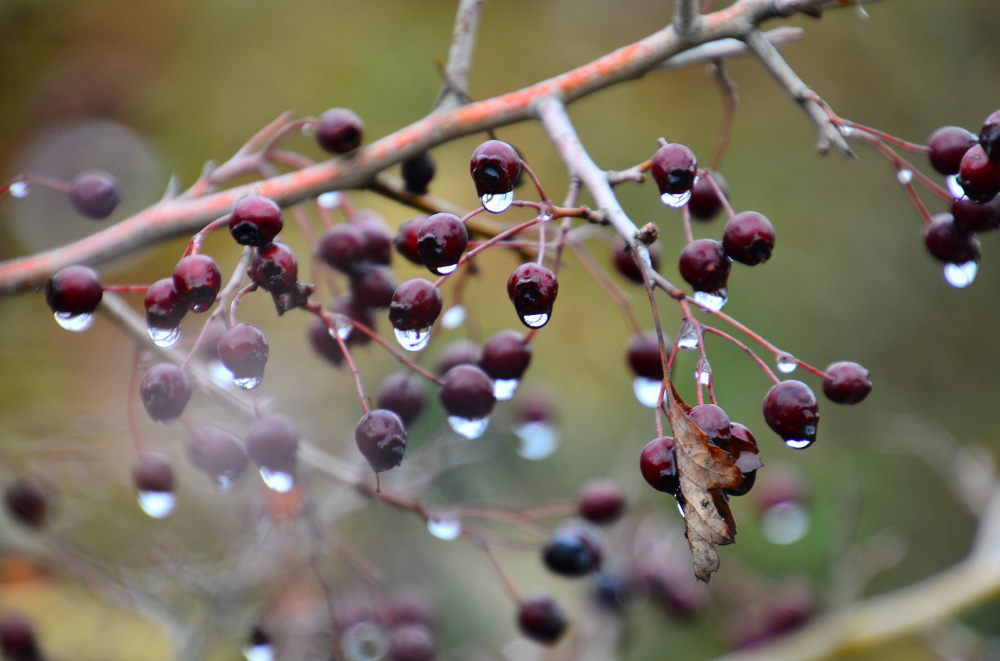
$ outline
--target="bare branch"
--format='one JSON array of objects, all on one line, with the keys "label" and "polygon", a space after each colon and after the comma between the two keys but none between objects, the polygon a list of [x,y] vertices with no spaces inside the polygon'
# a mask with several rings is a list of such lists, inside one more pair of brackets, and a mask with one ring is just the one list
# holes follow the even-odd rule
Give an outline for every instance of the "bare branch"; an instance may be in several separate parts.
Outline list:
[{"label": "bare branch", "polygon": [[700,0],[675,0],[675,14],[672,23],[673,26],[679,36],[686,39],[697,34],[700,28],[700,21],[701,17],[700,8]]},{"label": "bare branch", "polygon": [[451,44],[446,65],[444,69],[445,84],[440,92],[436,109],[446,111],[464,104],[469,98],[468,89],[469,78],[478,30],[479,20],[482,6],[486,0],[460,0],[456,15]]},{"label": "bare branch", "polygon": [[[749,48],[740,40],[727,38],[703,44],[667,59],[656,65],[655,69],[672,70],[709,63],[714,61],[730,59],[750,54]],[[801,41],[805,34],[803,28],[784,26],[763,33],[764,37],[774,46],[780,46],[790,43]]]}]

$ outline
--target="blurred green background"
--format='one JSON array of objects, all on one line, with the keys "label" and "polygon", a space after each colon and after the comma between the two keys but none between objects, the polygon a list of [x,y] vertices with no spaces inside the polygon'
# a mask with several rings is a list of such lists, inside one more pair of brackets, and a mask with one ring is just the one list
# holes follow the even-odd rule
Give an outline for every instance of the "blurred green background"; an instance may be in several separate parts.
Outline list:
[{"label": "blurred green background", "polygon": [[[725,650],[727,624],[738,610],[724,586],[793,575],[810,577],[823,597],[834,591],[833,568],[845,551],[878,531],[893,531],[908,549],[899,567],[867,588],[876,593],[928,576],[963,557],[976,524],[940,476],[951,468],[911,456],[948,438],[996,451],[998,378],[997,238],[984,235],[980,276],[966,291],[949,288],[921,241],[921,226],[884,159],[858,146],[859,162],[814,154],[814,129],[756,62],[741,58],[728,65],[742,98],[723,171],[735,208],[765,212],[778,230],[772,261],[758,268],[734,267],[726,311],[792,354],[818,367],[847,358],[870,368],[876,389],[860,407],[838,407],[821,398],[820,440],[806,452],[790,451],[766,427],[759,409],[769,381],[743,354],[713,338],[707,343],[722,407],[755,431],[766,463],[791,463],[809,479],[813,525],[803,540],[783,547],[762,538],[750,497],[734,504],[740,541],[723,551],[717,603],[702,621],[679,624],[650,609],[636,610],[625,658],[704,659]],[[67,178],[95,166],[119,175],[125,200],[109,224],[158,200],[172,172],[190,186],[208,159],[226,160],[256,130],[287,109],[313,116],[334,105],[352,108],[364,118],[370,141],[418,119],[428,111],[441,82],[432,58],[447,57],[454,1],[0,0],[0,180],[26,170]],[[194,471],[182,467],[179,509],[169,521],[151,522],[135,507],[127,480],[132,448],[125,417],[132,352],[120,334],[102,318],[83,335],[58,329],[40,294],[0,300],[0,480],[28,470],[43,473],[62,490],[56,533],[189,614],[210,606],[172,571],[194,580],[237,546],[253,548],[262,484],[248,479],[233,498],[214,494]],[[634,400],[622,357],[629,330],[609,300],[572,258],[568,259],[553,320],[538,336],[527,384],[549,389],[558,400],[562,446],[550,459],[535,463],[518,458],[509,425],[514,405],[500,405],[488,438],[495,457],[452,473],[422,495],[433,504],[491,500],[512,504],[567,498],[588,478],[610,474],[624,484],[638,507],[679,523],[674,504],[640,483],[637,454],[655,432],[653,416]],[[870,6],[868,21],[851,9],[790,21],[807,29],[804,41],[781,50],[803,79],[842,116],[917,142],[946,123],[974,129],[1000,104],[999,8],[995,0],[899,0]],[[641,38],[669,21],[673,8],[667,1],[491,0],[484,11],[469,91],[480,99],[526,86]],[[416,583],[432,591],[442,609],[441,649],[463,649],[477,640],[495,651],[514,633],[512,610],[472,545],[432,539],[416,520],[378,506],[341,522],[338,529],[384,571],[389,583]],[[659,136],[686,144],[708,163],[722,112],[720,91],[701,67],[620,84],[569,107],[579,134],[601,168],[623,169],[649,157]],[[255,296],[240,307],[240,317],[266,329],[273,350],[260,394],[296,421],[304,436],[345,457],[356,458],[351,435],[359,412],[349,375],[319,362],[303,339],[305,314],[276,318],[267,297]],[[0,588],[0,606],[32,613],[54,657],[79,659],[169,659],[168,634],[109,606],[60,572],[40,584],[12,570]],[[75,217],[61,196],[41,189],[26,199],[0,202],[0,259],[68,242],[103,226]],[[519,325],[502,287],[516,260],[511,254],[489,254],[465,295],[484,336]],[[648,184],[619,187],[620,200],[634,222],[658,222],[665,246],[664,275],[679,283],[675,260],[684,239],[679,213],[663,207]],[[476,201],[465,163],[482,136],[473,136],[433,150],[439,171],[430,191],[470,209]],[[567,178],[539,127],[527,124],[498,130],[531,163],[553,197],[560,198]],[[168,275],[185,242],[180,240],[100,268],[107,283],[147,283]],[[522,588],[554,591],[572,612],[586,588],[546,575],[534,555],[500,554]],[[217,658],[234,658],[241,630],[269,604],[264,590],[236,616],[212,624]],[[371,393],[396,363],[375,347],[356,352],[366,388]],[[183,429],[156,427],[139,413],[146,443],[180,458]],[[188,411],[193,420],[246,427],[197,394]],[[354,202],[380,210],[395,227],[415,212],[363,192]],[[909,642],[874,651],[867,658],[937,659],[927,648]],[[429,442],[445,416],[436,403],[410,436],[412,449]],[[971,612],[966,622],[985,637],[1000,635],[997,607]],[[230,240],[215,236],[206,246],[227,273],[239,257]],[[676,372],[681,395],[693,400],[694,356],[681,355]],[[326,566],[336,591],[356,589],[355,577],[334,559]],[[673,303],[660,299],[666,332],[675,337],[681,318]],[[696,225],[695,236],[721,238],[722,220]],[[642,294],[624,281],[646,326],[651,318]],[[0,534],[8,549],[24,541],[23,534],[6,524]],[[312,142],[297,136],[288,145],[320,159]],[[309,251],[294,229],[285,238],[304,260]],[[423,274],[396,257],[400,279]],[[428,351],[428,365],[445,343],[439,340]],[[605,247],[593,245],[598,260],[609,263]],[[323,477],[308,478],[324,494]],[[819,391],[818,380],[795,373]],[[468,326],[442,337],[463,337]]]}]

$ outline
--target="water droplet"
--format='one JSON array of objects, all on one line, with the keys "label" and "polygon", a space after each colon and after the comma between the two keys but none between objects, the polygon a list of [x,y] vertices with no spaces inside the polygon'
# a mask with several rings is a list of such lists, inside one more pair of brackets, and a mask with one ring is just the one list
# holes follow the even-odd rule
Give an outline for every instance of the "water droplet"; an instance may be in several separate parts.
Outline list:
[{"label": "water droplet", "polygon": [[301,130],[302,135],[308,137],[312,137],[315,132],[315,123],[310,122],[302,125]]},{"label": "water droplet", "polygon": [[180,328],[166,329],[148,327],[148,334],[153,343],[160,348],[170,348],[176,344],[180,337]]},{"label": "water droplet", "polygon": [[233,378],[233,383],[240,388],[246,390],[254,390],[260,383],[262,378],[256,377],[248,377],[246,378]]},{"label": "water droplet", "polygon": [[697,333],[694,327],[689,321],[685,320],[682,325],[677,342],[677,346],[682,349],[688,349],[690,350],[697,349],[699,345],[699,341]]},{"label": "water droplet", "polygon": [[896,178],[900,185],[905,185],[909,184],[912,180],[913,176],[913,172],[909,170],[905,169],[897,170]]},{"label": "water droplet", "polygon": [[659,396],[662,386],[662,381],[639,376],[633,380],[633,391],[637,400],[644,406],[651,408],[657,408],[659,401]]},{"label": "water droplet", "polygon": [[711,381],[711,372],[699,370],[695,375],[700,384],[704,386],[708,386]]},{"label": "water droplet", "polygon": [[716,312],[721,311],[728,301],[728,295],[726,289],[721,289],[714,293],[696,291],[693,295],[693,300],[697,303],[712,311]]},{"label": "water droplet", "polygon": [[499,379],[494,381],[494,396],[499,401],[506,401],[511,399],[514,395],[518,386],[519,382],[517,379]]},{"label": "water droplet", "polygon": [[234,378],[232,372],[218,359],[212,359],[208,365],[209,371],[213,380],[218,386],[227,387],[234,383]]},{"label": "water droplet", "polygon": [[170,514],[174,508],[176,500],[173,492],[149,491],[145,491],[141,490],[137,492],[138,500],[141,507],[148,516],[158,519],[164,518]]},{"label": "water droplet", "polygon": [[843,137],[849,137],[853,134],[854,130],[853,128],[849,126],[841,125],[839,128],[840,132]]},{"label": "water droplet", "polygon": [[444,329],[450,330],[460,327],[465,321],[468,315],[468,309],[463,305],[459,304],[452,307],[443,313],[441,320],[441,324]]},{"label": "water droplet", "polygon": [[672,208],[679,208],[685,205],[689,200],[692,194],[690,190],[681,194],[675,195],[668,193],[662,194],[660,198],[663,203],[664,204]]},{"label": "water droplet", "polygon": [[545,313],[539,313],[541,314],[526,315],[522,316],[523,323],[531,328],[540,328],[546,324],[549,319],[549,315]]},{"label": "water droplet", "polygon": [[780,373],[789,374],[795,371],[798,365],[796,359],[792,356],[788,354],[782,354],[777,357],[776,365]]},{"label": "water droplet", "polygon": [[760,524],[762,534],[769,542],[779,545],[788,545],[800,540],[808,533],[811,523],[809,514],[802,506],[795,503],[785,502],[774,505],[763,512]]},{"label": "water droplet", "polygon": [[448,541],[453,540],[459,537],[462,529],[460,521],[456,519],[443,517],[432,517],[428,519],[427,526],[429,532],[434,536],[440,539]]},{"label": "water droplet", "polygon": [[216,476],[216,485],[217,489],[223,493],[228,493],[232,491],[234,484],[233,480],[227,476],[223,475]]},{"label": "water droplet", "polygon": [[72,315],[64,312],[56,312],[54,315],[55,321],[63,328],[75,332],[81,332],[87,330],[92,324],[94,319],[92,314],[88,313],[76,315]]},{"label": "water droplet", "polygon": [[30,193],[27,182],[14,182],[8,188],[10,195],[15,198],[22,199],[27,197]]},{"label": "water droplet", "polygon": [[346,661],[378,661],[388,654],[390,646],[389,640],[381,627],[371,621],[361,621],[345,630],[340,639],[340,647]]},{"label": "water droplet", "polygon": [[423,329],[402,331],[404,330],[394,329],[396,338],[401,347],[408,351],[414,352],[419,351],[425,348],[429,342],[430,336],[430,328]]},{"label": "water droplet", "polygon": [[348,319],[341,317],[334,318],[334,328],[328,328],[328,332],[330,336],[336,339],[338,337],[342,340],[346,341],[354,329],[353,324]]},{"label": "water droplet", "polygon": [[804,449],[809,447],[814,442],[807,439],[786,439],[785,442],[786,446],[793,449]]},{"label": "water droplet", "polygon": [[490,415],[479,419],[468,419],[457,416],[449,416],[447,420],[451,428],[460,435],[468,439],[474,439],[478,438],[484,434],[490,422]]},{"label": "water droplet", "polygon": [[544,459],[552,455],[559,446],[559,437],[555,428],[547,422],[533,421],[518,426],[513,430],[519,439],[518,454],[523,458],[535,461]]},{"label": "water droplet", "polygon": [[295,485],[295,481],[293,476],[287,473],[279,471],[273,471],[267,468],[261,467],[259,472],[266,486],[272,490],[279,493],[285,493],[291,490]]},{"label": "water droplet", "polygon": [[447,275],[455,271],[458,264],[455,264],[438,267],[433,270],[439,275]]},{"label": "water droplet", "polygon": [[324,209],[335,209],[340,206],[340,194],[337,192],[328,192],[322,194],[317,197],[317,204]]},{"label": "water droplet", "polygon": [[965,196],[965,192],[961,185],[959,185],[957,175],[951,175],[946,178],[947,189],[954,199],[961,199]]},{"label": "water droplet", "polygon": [[949,284],[956,288],[964,288],[970,285],[975,279],[978,269],[978,263],[975,261],[970,261],[963,264],[955,264],[949,263],[944,266],[943,271],[944,277]]},{"label": "water droplet", "polygon": [[244,647],[242,652],[247,661],[273,661],[274,657],[272,645],[266,644],[261,644],[259,645],[249,645]]},{"label": "water droplet", "polygon": [[682,518],[685,517],[685,512],[682,504],[680,500],[679,499],[675,501],[679,512]]},{"label": "water droplet", "polygon": [[513,190],[504,194],[492,195],[487,194],[481,197],[481,201],[484,208],[489,212],[497,214],[502,212],[509,208],[513,200]]}]

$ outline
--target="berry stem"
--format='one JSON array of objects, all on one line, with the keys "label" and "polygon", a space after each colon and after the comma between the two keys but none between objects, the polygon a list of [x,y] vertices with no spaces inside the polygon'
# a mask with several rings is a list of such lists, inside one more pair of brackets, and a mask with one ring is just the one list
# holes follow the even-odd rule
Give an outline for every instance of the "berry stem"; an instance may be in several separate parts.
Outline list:
[{"label": "berry stem", "polygon": [[[699,176],[706,177],[711,186],[730,219],[731,219],[736,215],[733,208],[717,183],[711,176],[709,176],[707,171],[699,170]],[[684,208],[688,208],[686,204]]]},{"label": "berry stem", "polygon": [[761,368],[770,378],[776,384],[780,383],[780,380],[767,364],[751,349],[743,343],[725,332],[710,326],[703,326],[703,330],[717,335],[727,340],[748,354]]},{"label": "berry stem", "polygon": [[260,150],[259,154],[261,158],[267,158],[270,152],[283,140],[294,133],[299,132],[305,127],[316,123],[316,118],[312,117],[306,117],[286,124],[276,131],[267,141]]},{"label": "berry stem", "polygon": [[931,151],[929,145],[918,144],[906,141],[874,128],[845,119],[838,118],[841,125],[846,126],[852,129],[864,131],[873,135],[900,148],[914,153],[927,154]]},{"label": "berry stem", "polygon": [[243,296],[251,292],[256,291],[257,287],[256,283],[250,283],[238,292],[234,297],[230,307],[229,322],[230,327],[235,326],[236,324],[236,313],[238,305]]},{"label": "berry stem", "polygon": [[528,174],[539,194],[542,203],[550,205],[551,203],[533,170],[522,160],[520,160],[521,168]]},{"label": "berry stem", "polygon": [[509,576],[498,561],[495,556],[491,548],[484,541],[476,541],[485,558],[487,563],[501,587],[510,600],[515,604],[521,604],[521,597],[519,592]]},{"label": "berry stem", "polygon": [[726,152],[731,134],[738,102],[738,88],[726,69],[722,60],[716,60],[711,65],[713,74],[723,95],[725,106],[721,125],[717,137],[711,161],[710,169],[718,171]]},{"label": "berry stem", "polygon": [[684,228],[687,244],[689,245],[694,242],[693,232],[692,232],[690,212],[688,205],[686,203],[682,208],[682,216]]},{"label": "berry stem", "polygon": [[197,255],[205,239],[211,232],[224,226],[228,227],[230,218],[230,214],[225,215],[213,221],[194,235],[183,253],[182,258],[191,255]]},{"label": "berry stem", "polygon": [[[539,222],[540,218],[537,215],[535,218],[510,228],[483,242],[473,249],[466,252],[459,261],[457,265],[459,268],[480,252],[499,242],[508,237],[518,233]],[[434,287],[440,287],[453,272],[440,276],[434,283]]]},{"label": "berry stem", "polygon": [[[226,299],[236,290],[247,270],[252,253],[252,248],[248,246],[243,249],[242,255],[228,283],[219,293],[216,300],[216,306],[204,323],[201,330],[188,354],[180,365],[180,369],[186,369],[192,358],[196,354],[202,343],[209,327],[214,320],[221,318],[225,323],[226,319],[224,314]],[[230,323],[230,327],[234,324]]]},{"label": "berry stem", "polygon": [[546,244],[546,224],[545,215],[539,219],[538,227],[539,231],[538,251],[537,264],[544,265],[544,260]]},{"label": "berry stem", "polygon": [[355,384],[362,408],[365,414],[369,413],[369,407],[365,397],[363,388],[358,371],[351,357],[348,349],[344,341],[341,337],[337,326],[331,318],[325,314],[321,314],[320,316],[326,324],[332,337],[336,340],[341,350]]},{"label": "berry stem", "polygon": [[[701,360],[705,365],[709,364],[706,351],[704,339],[703,327],[701,323],[693,314],[688,303],[691,299],[686,298],[678,301],[685,319],[690,323],[695,330],[698,340],[698,346]],[[710,377],[708,388],[711,401],[715,403],[715,397],[713,379]],[[702,398],[702,388],[701,379],[697,377],[698,395],[699,404],[703,403]]]}]

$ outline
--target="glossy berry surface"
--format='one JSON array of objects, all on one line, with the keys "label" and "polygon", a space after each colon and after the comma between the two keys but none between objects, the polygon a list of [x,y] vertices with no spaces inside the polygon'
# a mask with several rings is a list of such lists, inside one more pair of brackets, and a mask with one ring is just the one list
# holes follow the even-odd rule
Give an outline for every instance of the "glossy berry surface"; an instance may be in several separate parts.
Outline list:
[{"label": "glossy berry surface", "polygon": [[352,225],[361,235],[366,260],[375,264],[390,265],[392,257],[392,238],[391,227],[380,214],[372,210],[363,209],[356,212],[352,221]]},{"label": "glossy berry surface", "polygon": [[428,153],[424,152],[404,160],[401,165],[401,172],[405,189],[409,193],[415,195],[425,195],[428,191],[428,186],[435,174],[436,166],[432,157]]},{"label": "glossy berry surface", "polygon": [[161,279],[153,283],[147,291],[144,299],[147,327],[157,329],[176,329],[189,309],[176,290],[173,277]]},{"label": "glossy berry surface", "polygon": [[374,409],[362,417],[355,430],[355,439],[358,448],[375,472],[386,471],[400,464],[403,458],[407,439],[403,421],[395,412],[385,409]]},{"label": "glossy berry surface", "polygon": [[236,379],[258,379],[262,378],[269,352],[269,346],[265,334],[258,328],[248,323],[239,323],[228,330],[219,339],[218,348],[220,360],[233,374]]},{"label": "glossy berry surface", "polygon": [[391,302],[398,282],[391,270],[385,267],[374,264],[368,264],[351,277],[350,283],[351,295],[358,304],[366,308],[374,309],[387,307]]},{"label": "glossy berry surface", "polygon": [[984,122],[981,129],[979,137],[979,143],[991,161],[1000,165],[1000,109],[990,115]]},{"label": "glossy berry surface", "polygon": [[350,224],[342,223],[326,230],[321,236],[318,242],[316,251],[319,258],[327,265],[345,274],[350,275],[359,269],[361,265],[367,261],[366,247],[365,240],[360,231]]},{"label": "glossy berry surface", "polygon": [[336,108],[325,111],[319,118],[314,128],[314,137],[321,148],[330,153],[341,154],[347,153],[357,148],[362,143],[364,124],[358,115],[349,109],[341,108]]},{"label": "glossy berry surface", "polygon": [[440,401],[450,415],[465,419],[473,420],[482,419],[491,413],[495,403],[493,384],[488,375],[478,366],[465,364],[454,367],[445,374],[439,392]]},{"label": "glossy berry surface", "polygon": [[482,350],[482,356],[479,363],[482,368],[491,378],[502,380],[520,379],[530,364],[533,355],[532,346],[527,342],[523,334],[514,330],[501,330],[487,341]]},{"label": "glossy berry surface", "polygon": [[470,171],[479,196],[490,195],[499,195],[511,192],[514,188],[521,171],[521,160],[515,149],[508,144],[498,140],[490,140],[481,144],[473,153],[470,163]]},{"label": "glossy berry surface", "polygon": [[681,195],[693,190],[697,172],[697,159],[692,151],[684,145],[677,143],[670,143],[659,148],[652,157],[651,174],[658,186],[661,194]]},{"label": "glossy berry surface", "polygon": [[53,312],[74,316],[93,313],[102,299],[103,295],[103,288],[97,275],[92,269],[82,266],[70,266],[59,271],[49,279],[46,289],[46,301]]},{"label": "glossy berry surface", "polygon": [[772,387],[766,396],[763,405],[763,412],[765,420],[772,430],[785,440],[789,446],[798,449],[806,447],[815,442],[819,417],[817,400],[813,392],[805,383],[789,379]]},{"label": "glossy berry surface", "polygon": [[293,251],[283,243],[272,243],[255,250],[251,259],[249,274],[252,281],[260,288],[273,293],[282,293],[292,290],[296,285],[298,278],[298,266],[296,257]]},{"label": "glossy berry surface", "polygon": [[47,521],[49,506],[49,489],[38,477],[28,476],[19,479],[10,484],[4,492],[4,502],[9,515],[20,524],[34,528],[41,528]]},{"label": "glossy berry surface", "polygon": [[648,443],[641,452],[640,459],[640,470],[645,480],[656,490],[676,496],[680,494],[680,486],[675,453],[675,445],[673,437],[659,437]]},{"label": "glossy berry surface", "polygon": [[425,390],[419,379],[405,373],[396,373],[387,377],[380,386],[376,401],[378,408],[389,410],[397,414],[405,426],[411,425],[419,416],[423,409],[425,398]]},{"label": "glossy berry surface", "polygon": [[580,577],[595,571],[600,568],[602,557],[601,550],[598,543],[590,533],[583,528],[571,527],[557,531],[547,542],[542,551],[542,558],[545,565],[554,573],[567,577]]},{"label": "glossy berry surface", "polygon": [[16,613],[11,613],[3,616],[0,620],[0,650],[5,658],[11,661],[42,661],[43,657],[38,644],[32,625],[23,615]]},{"label": "glossy berry surface", "polygon": [[256,195],[251,195],[237,202],[230,216],[229,225],[229,231],[238,244],[260,247],[270,244],[283,228],[283,220],[280,207],[271,199]]},{"label": "glossy berry surface", "polygon": [[775,244],[775,230],[769,220],[762,214],[751,211],[738,213],[727,224],[724,231],[722,244],[725,254],[730,258],[745,265],[752,266],[766,262],[770,257]]},{"label": "glossy berry surface", "polygon": [[68,194],[71,205],[77,213],[85,217],[101,221],[111,215],[121,200],[117,191],[117,181],[112,175],[102,172],[87,172],[79,175],[70,183]]},{"label": "glossy berry surface", "polygon": [[970,261],[978,261],[981,255],[980,243],[974,234],[965,234],[958,231],[955,226],[953,217],[947,213],[935,215],[933,223],[925,227],[924,238],[925,245],[932,256],[944,263],[963,264]]},{"label": "glossy berry surface", "polygon": [[147,414],[155,421],[161,424],[168,424],[174,422],[183,412],[192,394],[192,388],[190,380],[184,370],[175,365],[168,363],[160,363],[149,369],[144,376],[139,389],[140,397]]},{"label": "glossy berry surface", "polygon": [[545,325],[549,320],[558,291],[558,280],[554,273],[546,267],[533,263],[525,263],[516,268],[508,280],[507,287],[508,295],[522,323],[531,328],[538,328]]},{"label": "glossy berry surface", "polygon": [[482,352],[476,343],[467,339],[461,339],[450,342],[443,350],[440,355],[436,366],[436,370],[439,375],[443,375],[454,367],[465,364],[476,365],[480,363]]},{"label": "glossy berry surface", "polygon": [[394,627],[389,633],[390,651],[391,661],[431,661],[435,656],[435,643],[433,633],[428,626],[418,623],[407,622]]},{"label": "glossy berry surface", "polygon": [[734,489],[725,489],[725,493],[731,496],[743,496],[750,492],[754,485],[756,480],[757,469],[743,470],[750,465],[756,465],[757,461],[753,456],[759,457],[756,439],[747,427],[739,423],[732,422],[731,427],[731,438],[725,450],[736,459],[736,465],[741,471],[743,475],[743,480],[740,486]]},{"label": "glossy berry surface", "polygon": [[981,145],[975,145],[966,152],[962,159],[958,178],[958,182],[969,199],[980,204],[987,202],[1000,192],[1000,165],[989,160]]},{"label": "glossy berry surface", "polygon": [[928,154],[931,165],[939,173],[945,175],[954,175],[959,173],[961,161],[968,149],[976,144],[976,136],[963,128],[952,126],[945,126],[934,131],[928,139],[928,145],[930,149]]},{"label": "glossy berry surface", "polygon": [[869,371],[858,363],[847,361],[841,361],[829,365],[825,371],[828,377],[823,380],[823,391],[827,398],[838,404],[857,404],[864,400],[870,393],[873,387]]},{"label": "glossy berry surface", "polygon": [[210,257],[198,254],[185,257],[180,260],[174,268],[173,275],[174,286],[179,297],[189,309],[195,312],[202,312],[207,310],[214,304],[222,283],[221,271],[215,261]]},{"label": "glossy berry surface", "polygon": [[457,216],[447,213],[438,213],[429,217],[422,223],[418,234],[417,249],[422,262],[433,274],[440,275],[450,272],[459,261],[468,244],[468,232],[465,226]]},{"label": "glossy berry surface", "polygon": [[629,343],[626,354],[627,361],[632,372],[637,376],[653,380],[663,380],[663,366],[658,338],[654,331],[649,331],[639,335],[633,335]]},{"label": "glossy berry surface", "polygon": [[287,418],[280,416],[266,416],[255,421],[251,427],[245,439],[245,448],[250,459],[257,465],[272,470],[287,471],[294,468],[299,436],[294,426]]},{"label": "glossy berry surface", "polygon": [[952,202],[950,211],[953,218],[955,229],[964,234],[976,232],[991,231],[1000,228],[1000,194],[988,202],[980,205],[966,198],[957,199]]},{"label": "glossy berry surface", "polygon": [[397,252],[409,261],[417,265],[423,265],[417,246],[420,229],[427,216],[418,216],[401,224],[393,242]]},{"label": "glossy berry surface", "polygon": [[688,207],[692,218],[702,221],[708,221],[715,217],[722,208],[723,204],[708,178],[709,176],[716,183],[724,196],[728,199],[729,193],[728,183],[719,172],[712,170],[707,170],[707,176],[699,176],[694,185]]},{"label": "glossy berry surface", "polygon": [[222,478],[234,481],[243,474],[249,464],[249,458],[243,445],[235,435],[212,426],[206,426],[194,430],[185,447],[186,455],[192,465],[215,479]]},{"label": "glossy berry surface", "polygon": [[709,438],[712,443],[721,448],[725,449],[729,444],[731,437],[731,425],[729,417],[721,407],[713,404],[702,404],[692,408],[689,413],[691,419]]},{"label": "glossy berry surface", "polygon": [[576,498],[577,511],[581,517],[596,524],[605,524],[612,523],[620,518],[626,509],[626,498],[624,493],[618,485],[610,481],[602,480],[585,484],[579,491]]},{"label": "glossy berry surface", "polygon": [[523,601],[520,605],[518,615],[518,623],[520,631],[527,637],[546,645],[553,645],[561,638],[567,627],[567,620],[562,610],[554,601],[547,597],[537,597]]},{"label": "glossy berry surface", "polygon": [[140,491],[159,492],[173,492],[175,484],[175,475],[171,462],[166,456],[155,452],[144,452],[134,461],[132,469],[132,477],[135,488]]},{"label": "glossy berry surface", "polygon": [[394,328],[405,331],[429,328],[441,313],[443,299],[440,290],[427,280],[418,278],[403,282],[395,291],[389,308],[389,319]]},{"label": "glossy berry surface", "polygon": [[696,291],[715,293],[725,289],[731,267],[731,263],[725,252],[721,242],[708,239],[699,239],[686,246],[682,251],[679,262],[679,269],[682,276]]},{"label": "glossy berry surface", "polygon": [[[627,248],[624,242],[619,242],[613,253],[613,262],[616,269],[620,274],[635,284],[643,285],[644,281],[641,269],[633,256],[632,251]],[[648,246],[648,252],[652,269],[658,273],[663,251],[662,246],[658,241]]]}]

